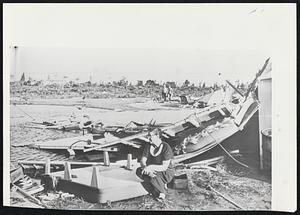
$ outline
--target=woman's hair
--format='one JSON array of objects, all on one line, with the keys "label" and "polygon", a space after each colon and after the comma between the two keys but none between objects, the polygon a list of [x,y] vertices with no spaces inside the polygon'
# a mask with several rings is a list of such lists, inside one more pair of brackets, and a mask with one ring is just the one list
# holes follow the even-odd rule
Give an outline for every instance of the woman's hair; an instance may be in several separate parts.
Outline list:
[{"label": "woman's hair", "polygon": [[148,133],[149,137],[151,135],[158,135],[160,139],[161,137],[162,139],[162,130],[160,128],[156,128],[154,129]]}]

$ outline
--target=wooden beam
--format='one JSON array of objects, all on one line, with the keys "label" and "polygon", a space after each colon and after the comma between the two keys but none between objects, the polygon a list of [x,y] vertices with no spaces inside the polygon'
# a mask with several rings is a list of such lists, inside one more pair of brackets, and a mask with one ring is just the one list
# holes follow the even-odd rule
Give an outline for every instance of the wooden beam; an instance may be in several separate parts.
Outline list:
[{"label": "wooden beam", "polygon": [[262,74],[266,68],[270,59],[269,57],[265,62],[261,70],[259,70],[259,71],[256,75],[255,79],[252,82],[247,90],[245,97],[245,101],[247,99],[250,93],[254,88],[256,84],[258,79]]},{"label": "wooden beam", "polygon": [[208,169],[212,171],[217,172],[217,169],[213,167],[206,165],[193,165],[195,166],[190,166],[190,169]]},{"label": "wooden beam", "polygon": [[121,140],[121,144],[122,142],[123,144],[131,146],[135,148],[140,148],[141,146],[142,145],[138,145],[134,143],[124,140]]},{"label": "wooden beam", "polygon": [[75,151],[74,150],[69,148],[68,150],[67,148],[67,150],[69,154],[69,156],[75,156]]},{"label": "wooden beam", "polygon": [[126,166],[128,170],[131,170],[132,168],[132,154],[128,154],[127,157],[127,166]]},{"label": "wooden beam", "polygon": [[220,196],[222,197],[226,200],[240,209],[245,210],[246,210],[246,209],[238,204],[228,197],[223,194],[219,192],[209,185],[209,188]]},{"label": "wooden beam", "polygon": [[65,163],[64,167],[65,165],[64,173],[64,179],[67,180],[71,181],[72,180],[71,171],[71,166],[69,162],[65,162]]},{"label": "wooden beam", "polygon": [[[17,162],[19,163],[17,164],[24,165],[42,165],[44,166],[46,162],[44,161],[31,161],[21,160]],[[90,166],[95,165],[103,165],[103,163],[95,162],[70,162],[69,161],[70,165],[81,165],[85,166],[92,165]],[[51,161],[50,165],[59,165],[63,166],[65,165],[65,161]]]},{"label": "wooden beam", "polygon": [[243,97],[244,97],[244,94],[239,91],[229,80],[226,80],[226,81],[237,93]]},{"label": "wooden beam", "polygon": [[92,171],[91,186],[96,188],[100,189],[100,179],[99,168],[96,166],[94,166]]},{"label": "wooden beam", "polygon": [[148,142],[149,142],[148,138],[144,137],[138,137],[140,138],[136,138],[141,140],[143,141]]},{"label": "wooden beam", "polygon": [[44,190],[44,186],[42,185],[38,185],[40,186],[36,186],[28,190],[27,191],[28,194],[32,195]]},{"label": "wooden beam", "polygon": [[110,164],[109,153],[106,151],[103,152],[104,156],[104,164],[105,166],[109,166]]},{"label": "wooden beam", "polygon": [[48,157],[45,162],[45,174],[50,174],[51,169],[50,171],[51,168],[50,167],[51,162],[50,164],[50,160]]},{"label": "wooden beam", "polygon": [[16,188],[17,192],[18,191],[26,197],[28,198],[35,203],[45,208],[46,208],[48,207],[36,198],[32,196],[32,195],[28,193],[24,190],[16,185],[13,186]]}]

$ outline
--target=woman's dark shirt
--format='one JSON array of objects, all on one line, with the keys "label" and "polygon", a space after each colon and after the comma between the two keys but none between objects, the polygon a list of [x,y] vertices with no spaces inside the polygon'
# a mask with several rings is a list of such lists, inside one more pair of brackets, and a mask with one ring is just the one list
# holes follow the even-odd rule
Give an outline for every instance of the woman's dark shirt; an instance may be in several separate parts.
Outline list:
[{"label": "woman's dark shirt", "polygon": [[[162,165],[163,163],[163,161],[165,161],[173,159],[173,152],[170,146],[165,142],[163,142],[161,143],[162,147],[161,153],[156,156],[153,156],[150,152],[150,150],[151,144],[147,144],[144,149],[142,156],[147,158],[146,165]],[[160,146],[154,149],[154,155],[158,151]],[[169,164],[168,169],[172,169],[172,165],[170,161],[170,166]]]}]

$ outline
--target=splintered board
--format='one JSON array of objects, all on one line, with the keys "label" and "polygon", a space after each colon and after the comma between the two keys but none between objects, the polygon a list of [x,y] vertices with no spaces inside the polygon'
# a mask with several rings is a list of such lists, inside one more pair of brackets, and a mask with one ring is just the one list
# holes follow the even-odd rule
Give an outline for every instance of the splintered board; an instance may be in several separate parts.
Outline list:
[{"label": "splintered board", "polygon": [[82,150],[90,146],[88,143],[89,140],[93,140],[93,139],[92,135],[85,135],[83,136],[67,138],[60,139],[54,140],[38,143],[33,144],[32,146],[36,148],[43,149],[67,149],[71,148],[75,150]]}]

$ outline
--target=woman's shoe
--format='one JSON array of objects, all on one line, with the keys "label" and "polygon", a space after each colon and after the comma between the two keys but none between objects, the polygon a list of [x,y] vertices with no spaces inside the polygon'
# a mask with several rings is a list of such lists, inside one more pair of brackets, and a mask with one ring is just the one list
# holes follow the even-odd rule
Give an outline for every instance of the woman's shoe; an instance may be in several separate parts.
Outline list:
[{"label": "woman's shoe", "polygon": [[160,193],[158,197],[157,196],[157,201],[162,202],[164,202],[165,198],[166,197],[164,193]]}]

